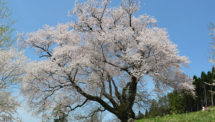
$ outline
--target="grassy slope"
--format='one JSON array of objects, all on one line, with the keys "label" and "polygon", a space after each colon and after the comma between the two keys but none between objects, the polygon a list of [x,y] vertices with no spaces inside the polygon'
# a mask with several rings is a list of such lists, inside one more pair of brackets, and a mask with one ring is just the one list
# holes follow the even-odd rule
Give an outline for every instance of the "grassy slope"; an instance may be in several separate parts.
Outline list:
[{"label": "grassy slope", "polygon": [[206,111],[202,111],[194,112],[186,114],[181,114],[169,115],[161,117],[152,118],[148,119],[143,119],[136,122],[215,122],[215,107],[213,107]]}]

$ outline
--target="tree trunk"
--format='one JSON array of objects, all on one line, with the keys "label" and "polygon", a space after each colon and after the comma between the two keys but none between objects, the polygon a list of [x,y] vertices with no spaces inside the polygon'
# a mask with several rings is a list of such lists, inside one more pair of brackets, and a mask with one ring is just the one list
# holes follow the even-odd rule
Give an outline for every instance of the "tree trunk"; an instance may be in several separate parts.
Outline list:
[{"label": "tree trunk", "polygon": [[[119,94],[119,98],[120,104],[117,104],[116,101],[113,101],[115,100],[110,98],[112,97],[107,97],[107,99],[109,99],[113,105],[113,107],[108,104],[110,103],[108,103],[102,99],[100,97],[91,95],[87,93],[83,90],[76,84],[71,76],[69,76],[69,80],[72,84],[73,86],[77,91],[79,93],[85,97],[89,100],[98,102],[104,109],[110,112],[118,117],[121,121],[122,122],[128,122],[129,119],[135,119],[135,114],[132,108],[134,104],[135,99],[137,90],[137,78],[134,76],[131,77],[131,81],[127,83],[125,87],[123,89],[121,94]],[[76,72],[77,74],[77,71]]]},{"label": "tree trunk", "polygon": [[204,83],[204,97],[205,105],[203,105],[207,107],[208,106],[207,101],[207,100],[206,87]]},{"label": "tree trunk", "polygon": [[[133,114],[132,113],[132,117],[130,112],[128,113],[126,112],[125,114],[121,113],[120,116],[117,117],[122,121],[120,122],[129,122],[127,121],[131,122],[128,120],[134,120],[135,119],[135,115]],[[132,110],[132,112],[133,112],[133,111]]]},{"label": "tree trunk", "polygon": [[212,93],[213,90],[211,85],[211,105],[214,106],[213,97],[213,91]]}]

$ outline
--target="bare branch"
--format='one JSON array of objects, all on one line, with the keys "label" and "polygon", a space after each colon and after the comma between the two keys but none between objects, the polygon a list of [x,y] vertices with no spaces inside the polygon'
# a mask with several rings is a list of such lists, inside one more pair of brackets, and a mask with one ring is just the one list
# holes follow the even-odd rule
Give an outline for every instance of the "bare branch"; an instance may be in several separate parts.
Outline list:
[{"label": "bare branch", "polygon": [[78,108],[81,107],[87,103],[88,99],[86,99],[82,104],[78,105],[73,108],[70,106],[64,106],[70,109],[70,111],[73,111]]}]

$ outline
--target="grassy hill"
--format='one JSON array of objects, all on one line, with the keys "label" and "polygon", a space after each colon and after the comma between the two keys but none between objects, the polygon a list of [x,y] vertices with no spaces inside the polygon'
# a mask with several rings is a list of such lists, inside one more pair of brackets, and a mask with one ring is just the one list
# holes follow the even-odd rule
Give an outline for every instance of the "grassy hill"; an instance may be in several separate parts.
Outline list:
[{"label": "grassy hill", "polygon": [[153,118],[147,119],[138,120],[137,122],[215,122],[215,107],[209,109],[205,111],[203,111],[193,112],[185,114],[180,114],[168,115],[166,116]]}]

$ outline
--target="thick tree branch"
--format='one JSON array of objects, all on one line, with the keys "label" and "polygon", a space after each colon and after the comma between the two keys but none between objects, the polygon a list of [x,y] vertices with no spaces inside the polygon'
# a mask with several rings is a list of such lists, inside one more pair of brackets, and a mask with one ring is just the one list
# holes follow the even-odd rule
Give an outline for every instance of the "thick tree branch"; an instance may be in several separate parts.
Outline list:
[{"label": "thick tree branch", "polygon": [[[77,92],[88,99],[88,100],[95,101],[101,104],[104,108],[113,113],[116,113],[115,109],[113,108],[107,103],[100,98],[96,96],[91,95],[85,92],[76,84],[74,80],[76,78],[71,78],[70,74],[69,76],[68,74],[68,79],[71,83],[73,87],[74,88],[75,88]],[[76,75],[78,71],[78,70],[77,68],[76,73],[74,76],[76,76]]]},{"label": "thick tree branch", "polygon": [[132,79],[130,86],[129,87],[128,98],[129,104],[128,108],[132,109],[132,107],[134,103],[136,95],[137,89],[137,78],[133,76],[132,75],[131,81]]},{"label": "thick tree branch", "polygon": [[118,66],[118,65],[112,63],[107,61],[108,60],[104,60],[104,62],[110,65],[120,69],[121,70],[126,72],[130,75],[132,75],[132,74],[127,68]]},{"label": "thick tree branch", "polygon": [[110,95],[112,98],[112,88],[111,79],[109,75],[108,74],[108,78],[109,90]]},{"label": "thick tree branch", "polygon": [[49,50],[39,46],[34,43],[32,43],[32,46],[36,48],[38,48],[45,52],[46,53],[48,54],[46,55],[42,55],[42,57],[47,56],[47,57],[51,57],[52,55],[49,51]]},{"label": "thick tree branch", "polygon": [[108,94],[106,93],[107,92],[103,93],[106,98],[111,102],[115,109],[116,108],[118,107],[118,104],[114,101],[113,97]]},{"label": "thick tree branch", "polygon": [[114,80],[113,79],[112,77],[111,80],[113,84],[115,90],[115,94],[118,99],[118,101],[119,99],[121,103],[122,101],[121,94],[120,93],[117,86],[116,85]]},{"label": "thick tree branch", "polygon": [[70,111],[73,111],[78,108],[81,107],[87,103],[88,99],[86,99],[83,103],[78,105],[73,108],[70,106],[64,106],[70,109]]}]

